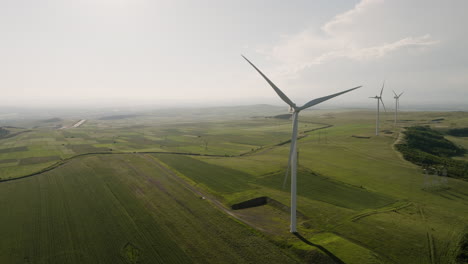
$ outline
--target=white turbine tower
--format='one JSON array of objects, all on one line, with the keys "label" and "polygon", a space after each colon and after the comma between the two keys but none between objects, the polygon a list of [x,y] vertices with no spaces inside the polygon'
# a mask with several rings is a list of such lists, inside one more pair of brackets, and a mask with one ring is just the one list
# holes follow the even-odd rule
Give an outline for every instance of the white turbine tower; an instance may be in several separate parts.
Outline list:
[{"label": "white turbine tower", "polygon": [[394,90],[393,92],[395,96],[394,95],[395,103],[395,116],[394,120],[395,119],[394,123],[395,127],[397,125],[398,117],[399,104],[399,100],[400,96],[405,92],[403,92],[398,95],[397,95]]},{"label": "white turbine tower", "polygon": [[[297,186],[297,150],[296,145],[298,130],[298,116],[299,112],[305,109],[340,95],[351,91],[361,87],[360,86],[346,90],[341,92],[326,96],[314,99],[299,107],[294,103],[271,81],[252,63],[248,59],[242,55],[243,58],[266,80],[275,91],[282,100],[289,105],[292,113],[292,118],[293,122],[291,144],[288,163],[288,168],[291,167],[291,218],[290,233],[297,233],[296,224],[297,221],[296,216],[296,212],[297,204],[296,206]],[[289,174],[287,170],[286,175]]]},{"label": "white turbine tower", "polygon": [[381,93],[380,91],[380,96],[376,95],[375,97],[368,97],[370,98],[377,99],[377,112],[376,129],[376,135],[379,135],[379,127],[380,119],[379,121],[380,113],[380,102],[381,102],[383,106],[385,111],[386,111],[386,109],[382,99],[382,95],[385,83],[385,81],[382,86]]}]

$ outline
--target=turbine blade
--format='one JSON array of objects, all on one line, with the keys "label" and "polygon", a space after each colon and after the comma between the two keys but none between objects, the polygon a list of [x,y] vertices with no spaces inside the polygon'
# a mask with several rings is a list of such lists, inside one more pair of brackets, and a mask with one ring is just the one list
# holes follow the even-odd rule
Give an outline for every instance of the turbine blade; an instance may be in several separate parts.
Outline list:
[{"label": "turbine blade", "polygon": [[382,95],[383,91],[385,83],[385,82],[384,80],[380,94],[380,98]]},{"label": "turbine blade", "polygon": [[240,55],[262,76],[265,79],[275,91],[281,99],[285,102],[290,106],[295,109],[296,107],[296,106],[280,89],[270,80],[251,62],[245,57],[246,56]]},{"label": "turbine blade", "polygon": [[359,86],[341,92],[330,95],[323,97],[318,98],[310,101],[304,105],[298,108],[298,110],[302,110],[328,100],[335,97],[340,95],[362,87],[363,86]]},{"label": "turbine blade", "polygon": [[386,108],[382,99],[380,97],[379,99],[381,102],[384,108],[385,112],[387,112]]},{"label": "turbine blade", "polygon": [[399,93],[401,94],[397,96],[399,97],[405,92],[403,92],[401,93]]},{"label": "turbine blade", "polygon": [[395,96],[397,97],[398,95],[394,92],[396,91],[392,90]]}]

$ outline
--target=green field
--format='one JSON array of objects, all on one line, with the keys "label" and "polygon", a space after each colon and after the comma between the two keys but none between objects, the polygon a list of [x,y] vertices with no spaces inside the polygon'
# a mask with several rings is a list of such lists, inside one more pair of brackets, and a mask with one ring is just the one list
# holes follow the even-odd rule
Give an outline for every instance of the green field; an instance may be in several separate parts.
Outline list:
[{"label": "green field", "polygon": [[[332,263],[319,246],[344,263],[455,263],[460,241],[468,229],[468,181],[424,174],[421,168],[405,160],[393,145],[404,139],[401,132],[407,126],[428,125],[437,130],[468,127],[468,114],[463,112],[401,112],[401,123],[394,128],[391,114],[383,119],[381,136],[373,136],[375,112],[335,110],[304,111],[300,121],[298,192],[299,232],[315,246],[307,245],[288,232],[289,185],[282,186],[287,163],[291,125],[289,120],[265,118],[266,111],[256,108],[252,117],[241,114],[223,119],[222,113],[192,112],[171,120],[170,116],[152,114],[88,120],[81,128],[59,129],[49,123],[14,130],[17,135],[0,139],[0,179],[9,181],[0,182],[0,208],[3,213],[0,222],[0,263],[214,263]],[[265,195],[278,203],[244,210],[228,210],[232,204]],[[468,138],[447,136],[450,141],[467,148]],[[11,180],[50,167],[49,171],[21,179]],[[94,153],[86,156],[76,155]]]},{"label": "green field", "polygon": [[163,170],[142,156],[132,155],[118,155],[114,156],[93,156],[74,160],[55,170],[32,178],[0,184],[0,195],[2,216],[0,248],[0,263],[207,263],[296,263],[294,259],[279,248],[252,230],[216,209],[207,201],[201,199],[175,181]]}]

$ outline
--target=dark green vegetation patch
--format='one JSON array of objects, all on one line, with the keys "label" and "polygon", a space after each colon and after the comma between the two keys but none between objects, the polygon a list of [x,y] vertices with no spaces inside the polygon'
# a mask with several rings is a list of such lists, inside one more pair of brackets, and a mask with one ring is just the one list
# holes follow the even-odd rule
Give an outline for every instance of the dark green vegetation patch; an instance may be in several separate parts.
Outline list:
[{"label": "dark green vegetation patch", "polygon": [[466,152],[463,148],[456,145],[450,141],[444,138],[443,134],[440,133],[428,127],[417,126],[408,128],[404,133],[406,137],[406,145],[411,148],[415,149],[434,155],[441,157],[450,157],[455,156],[462,155]]},{"label": "dark green vegetation patch", "polygon": [[460,137],[468,137],[468,128],[456,128],[454,129],[449,129],[447,132],[448,135]]},{"label": "dark green vegetation patch", "polygon": [[[31,132],[31,130],[25,130],[12,133],[12,131],[0,127],[0,139],[5,139],[14,137],[24,133]],[[13,129],[20,129],[22,128],[10,127]]]},{"label": "dark green vegetation patch", "polygon": [[[298,171],[298,195],[300,195],[311,199],[326,202],[338,206],[355,210],[361,210],[371,208],[378,208],[395,202],[395,200],[389,197],[377,193],[371,192],[359,187],[354,186],[341,182],[336,181],[323,176],[318,175],[306,169],[300,168]],[[266,175],[258,180],[257,183],[262,185],[281,190],[285,173],[284,170]],[[290,188],[290,181],[287,182],[286,190]]]},{"label": "dark green vegetation patch", "polygon": [[273,116],[273,118],[282,119],[284,119],[289,120],[292,116],[292,114],[283,114],[279,115]]},{"label": "dark green vegetation patch", "polygon": [[116,143],[116,141],[111,139],[96,139],[97,142],[101,144],[109,144]]},{"label": "dark green vegetation patch", "polygon": [[406,137],[406,143],[396,145],[396,147],[403,155],[405,159],[423,167],[435,167],[439,171],[446,170],[449,177],[458,178],[468,180],[468,162],[460,160],[455,160],[450,157],[464,154],[466,150],[456,145],[450,141],[444,138],[442,134],[427,127],[410,127],[404,133]]},{"label": "dark green vegetation patch", "polygon": [[9,134],[9,130],[5,129],[1,127],[0,128],[0,138],[7,136]]},{"label": "dark green vegetation patch", "polygon": [[22,147],[16,147],[10,148],[0,149],[0,153],[8,153],[17,152],[28,151],[28,147],[24,146],[20,146]]},{"label": "dark green vegetation patch", "polygon": [[78,154],[87,153],[92,153],[109,151],[109,148],[101,147],[96,147],[90,144],[79,144],[77,145],[67,145],[67,147],[74,151],[74,152]]},{"label": "dark green vegetation patch", "polygon": [[252,179],[251,175],[240,171],[207,163],[187,156],[175,155],[156,154],[155,156],[162,161],[182,174],[188,177],[197,183],[202,183],[214,191],[219,192],[229,193],[241,191],[250,188],[248,181]]},{"label": "dark green vegetation patch", "polygon": [[85,139],[89,139],[91,138],[88,134],[84,133],[80,133],[65,131],[62,130],[62,133],[65,138],[76,138]]},{"label": "dark green vegetation patch", "polygon": [[142,147],[153,145],[158,145],[162,142],[157,142],[146,138],[142,135],[130,135],[123,138],[128,142],[137,146]]},{"label": "dark green vegetation patch", "polygon": [[60,157],[56,156],[45,156],[43,157],[32,157],[21,159],[19,165],[27,165],[44,163],[60,160]]},{"label": "dark green vegetation patch", "polygon": [[2,159],[4,160],[0,160],[0,164],[11,163],[18,161],[15,159]]},{"label": "dark green vegetation patch", "polygon": [[49,118],[51,119],[46,119],[41,122],[50,123],[55,122],[59,122],[64,121],[60,118]]}]

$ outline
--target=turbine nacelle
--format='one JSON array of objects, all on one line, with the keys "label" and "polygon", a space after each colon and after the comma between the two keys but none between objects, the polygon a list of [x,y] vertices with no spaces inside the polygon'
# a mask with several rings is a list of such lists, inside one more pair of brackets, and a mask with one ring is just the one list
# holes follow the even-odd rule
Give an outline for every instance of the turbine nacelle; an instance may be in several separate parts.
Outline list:
[{"label": "turbine nacelle", "polygon": [[394,95],[394,99],[399,99],[404,92],[401,92],[398,96],[395,92],[394,90],[393,92],[395,96]]}]

